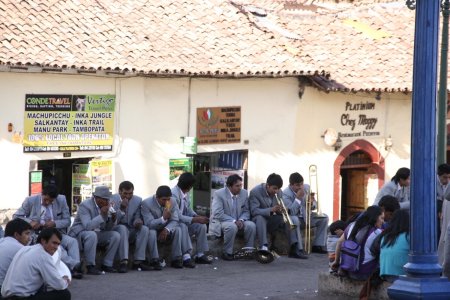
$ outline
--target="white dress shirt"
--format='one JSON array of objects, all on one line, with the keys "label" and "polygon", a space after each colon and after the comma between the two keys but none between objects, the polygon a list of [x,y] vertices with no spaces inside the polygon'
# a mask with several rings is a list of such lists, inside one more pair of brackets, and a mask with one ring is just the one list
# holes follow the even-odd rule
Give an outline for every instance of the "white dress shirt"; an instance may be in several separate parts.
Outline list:
[{"label": "white dress shirt", "polygon": [[11,263],[3,283],[1,291],[2,297],[8,297],[12,296],[27,297],[36,294],[40,287],[44,284],[54,290],[62,290],[68,288],[68,283],[59,273],[55,266],[52,256],[44,250],[41,244],[35,244],[37,245],[23,247],[14,257]]},{"label": "white dress shirt", "polygon": [[24,247],[21,243],[14,238],[12,237],[7,237],[0,239],[0,286],[2,286],[5,277],[8,269],[15,255],[20,249]]}]

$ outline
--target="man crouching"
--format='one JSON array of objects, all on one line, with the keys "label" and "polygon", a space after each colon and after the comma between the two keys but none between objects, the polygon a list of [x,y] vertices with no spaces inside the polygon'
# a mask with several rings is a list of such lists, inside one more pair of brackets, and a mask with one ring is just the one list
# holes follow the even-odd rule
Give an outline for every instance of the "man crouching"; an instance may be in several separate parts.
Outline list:
[{"label": "man crouching", "polygon": [[36,245],[25,247],[18,251],[11,263],[2,286],[1,294],[6,299],[10,298],[15,299],[22,297],[27,297],[27,299],[47,299],[70,300],[72,296],[67,288],[70,283],[69,277],[60,275],[53,260],[52,256],[57,250],[61,242],[62,236],[60,232],[55,228],[46,228],[40,232]]}]

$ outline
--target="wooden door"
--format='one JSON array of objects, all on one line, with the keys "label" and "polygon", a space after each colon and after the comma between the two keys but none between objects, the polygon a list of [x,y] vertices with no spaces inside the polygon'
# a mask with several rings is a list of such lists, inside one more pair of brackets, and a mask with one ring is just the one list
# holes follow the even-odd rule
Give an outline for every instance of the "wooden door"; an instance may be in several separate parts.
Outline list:
[{"label": "wooden door", "polygon": [[350,217],[351,216],[358,212],[365,210],[367,206],[367,201],[365,193],[366,190],[365,185],[365,175],[368,170],[355,169],[347,170],[347,198],[345,210],[346,212],[346,216]]}]

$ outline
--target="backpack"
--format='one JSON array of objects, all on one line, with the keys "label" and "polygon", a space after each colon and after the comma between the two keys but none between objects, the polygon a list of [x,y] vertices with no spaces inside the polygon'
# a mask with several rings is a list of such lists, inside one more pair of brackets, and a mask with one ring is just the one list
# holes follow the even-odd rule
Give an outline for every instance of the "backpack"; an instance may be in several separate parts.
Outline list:
[{"label": "backpack", "polygon": [[[355,239],[353,240],[345,239],[341,246],[341,255],[340,268],[346,271],[351,272],[357,272],[364,259],[364,247],[369,235],[375,230],[372,228],[367,228],[363,239],[359,242]],[[345,236],[349,235],[348,230],[350,226],[348,226],[344,233]]]}]

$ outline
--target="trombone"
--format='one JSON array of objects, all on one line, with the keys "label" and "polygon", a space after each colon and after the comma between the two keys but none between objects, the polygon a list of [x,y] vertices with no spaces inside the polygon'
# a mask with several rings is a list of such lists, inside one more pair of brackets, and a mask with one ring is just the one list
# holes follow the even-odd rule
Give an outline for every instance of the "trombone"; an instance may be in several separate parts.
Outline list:
[{"label": "trombone", "polygon": [[284,223],[288,224],[291,230],[296,228],[296,226],[292,221],[291,217],[289,215],[288,211],[285,206],[283,200],[279,198],[277,194],[275,194],[275,197],[278,205],[281,206],[281,212],[283,219]]},{"label": "trombone", "polygon": [[314,199],[316,202],[316,208],[318,212],[318,215],[320,215],[319,204],[318,186],[317,165],[309,165],[309,180],[310,184],[308,185],[305,184],[305,197],[306,201],[305,208],[305,217],[304,215],[305,223],[305,245],[304,250],[309,254],[311,251],[311,222]]}]

